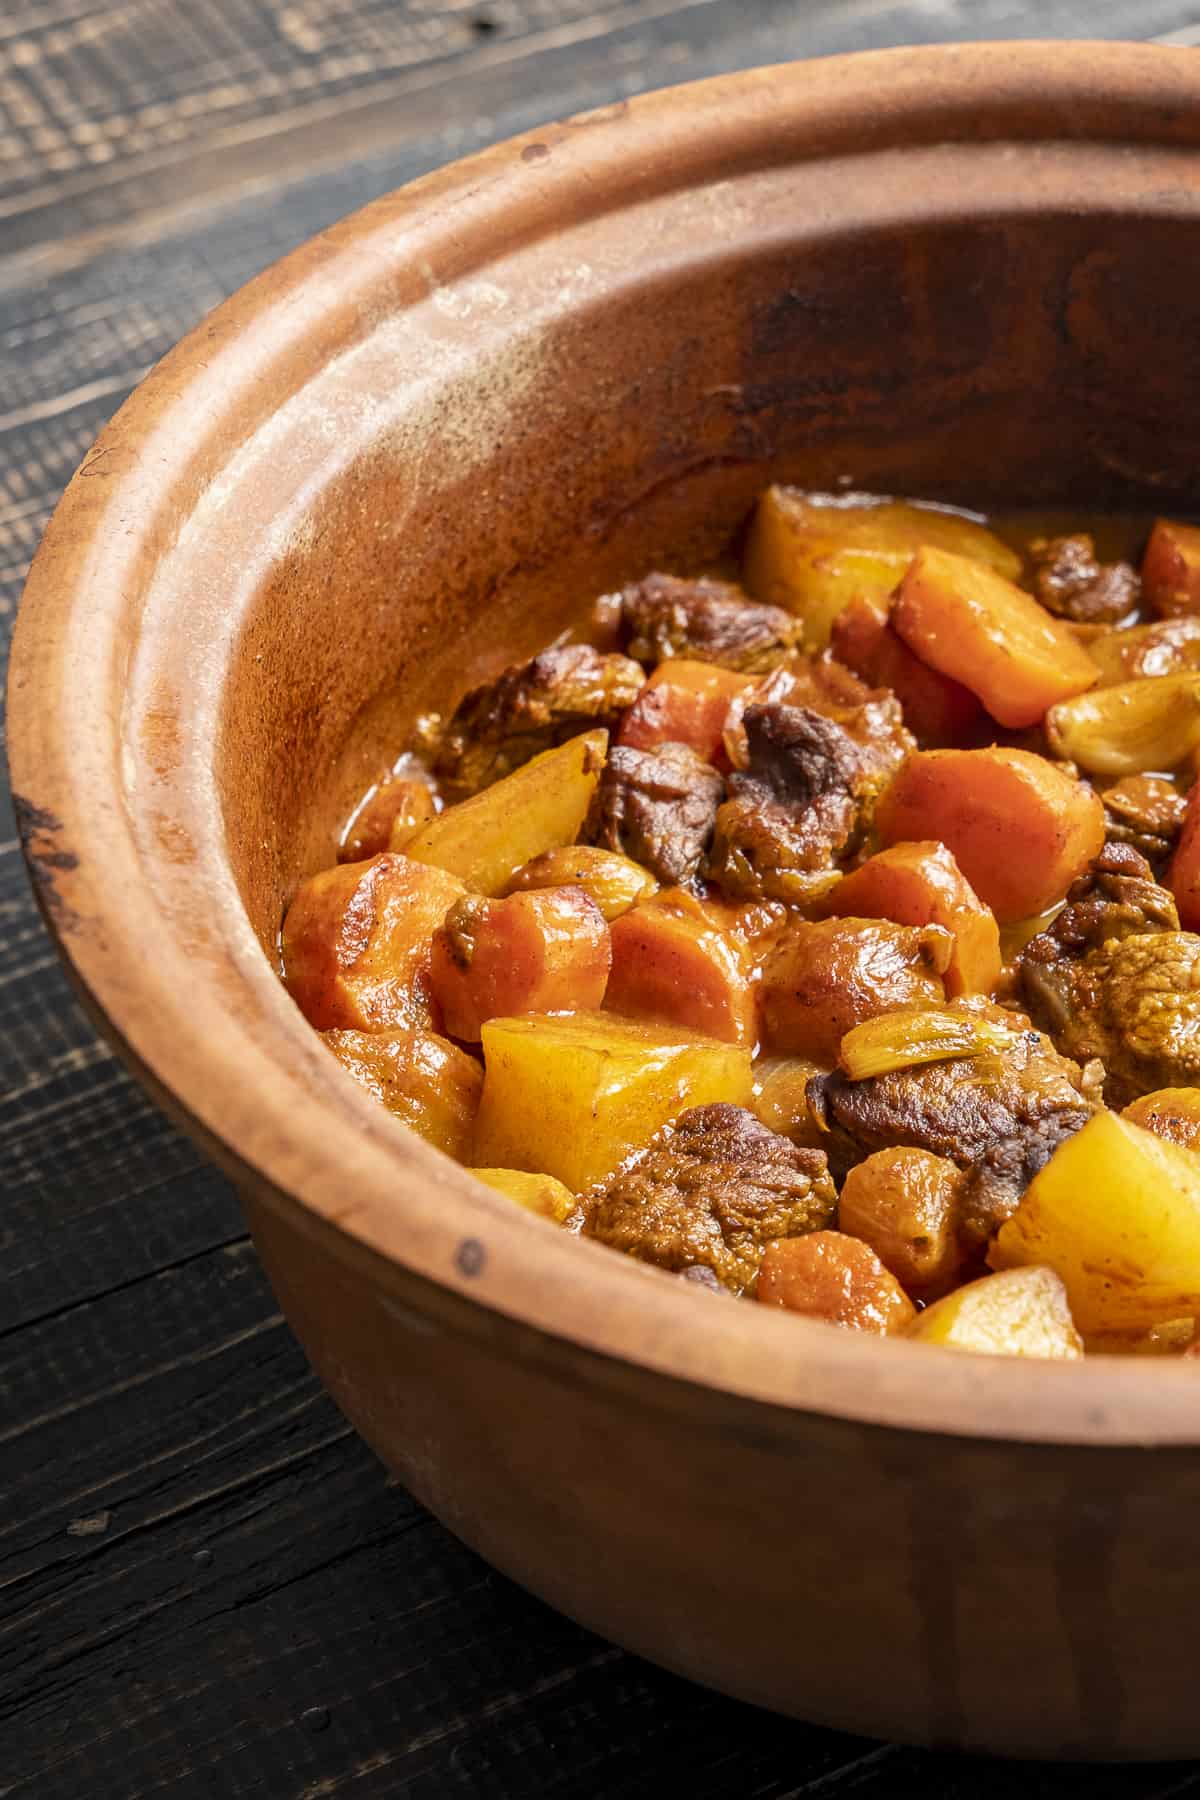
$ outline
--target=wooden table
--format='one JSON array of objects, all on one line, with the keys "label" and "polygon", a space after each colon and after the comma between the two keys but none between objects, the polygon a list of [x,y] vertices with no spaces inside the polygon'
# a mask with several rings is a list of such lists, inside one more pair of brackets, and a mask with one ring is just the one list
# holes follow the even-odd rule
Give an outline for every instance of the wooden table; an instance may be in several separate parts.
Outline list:
[{"label": "wooden table", "polygon": [[[1167,1800],[1200,1779],[1188,1769],[1067,1771],[935,1758],[772,1719],[661,1674],[559,1618],[487,1569],[394,1485],[322,1394],[278,1314],[226,1183],[158,1115],[82,1018],[33,910],[6,809],[0,829],[0,1794],[55,1800],[127,1800],[161,1794],[301,1800],[388,1795],[730,1796],[768,1800],[803,1794],[1041,1796]],[[1200,43],[1199,0],[536,0],[2,0],[0,15],[0,642],[5,648],[26,565],[59,492],[100,425],[158,357],[228,291],[315,229],[419,172],[549,116],[734,66],[897,42],[995,36],[1139,36]]]}]

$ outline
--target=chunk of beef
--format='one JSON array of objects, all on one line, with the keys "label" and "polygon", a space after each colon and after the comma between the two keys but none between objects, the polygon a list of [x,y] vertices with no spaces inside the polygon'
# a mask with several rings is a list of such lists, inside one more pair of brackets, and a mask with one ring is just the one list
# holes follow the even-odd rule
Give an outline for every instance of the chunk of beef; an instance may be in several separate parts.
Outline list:
[{"label": "chunk of beef", "polygon": [[729,780],[729,798],[718,813],[709,873],[728,894],[744,897],[767,897],[800,904],[817,897],[833,884],[839,863],[855,848],[870,821],[875,801],[914,743],[900,721],[899,707],[891,696],[876,696],[864,703],[843,709],[841,719],[807,704],[765,699],[748,708],[744,714],[745,754]]},{"label": "chunk of beef", "polygon": [[[1079,958],[1107,940],[1158,931],[1177,931],[1179,922],[1175,901],[1169,891],[1158,884],[1145,857],[1128,844],[1110,843],[1068,890],[1065,905],[1047,929],[1030,940],[1022,953],[1022,977],[1039,966],[1057,963],[1065,957]],[[1026,982],[1026,1001],[1032,1004],[1032,996]]]},{"label": "chunk of beef", "polygon": [[655,572],[623,591],[619,597],[618,633],[630,656],[651,665],[676,656],[713,663],[746,673],[760,673],[772,669],[801,638],[801,624],[782,608],[753,602],[734,584],[707,578],[688,579]]},{"label": "chunk of beef", "polygon": [[823,1151],[801,1148],[760,1123],[750,1112],[733,1105],[715,1104],[692,1109],[661,1131],[605,1181],[579,1197],[583,1233],[637,1258],[676,1273],[706,1267],[726,1289],[739,1294],[753,1279],[767,1243],[828,1226],[836,1209],[836,1194]]},{"label": "chunk of beef", "polygon": [[1136,775],[1122,778],[1103,794],[1108,842],[1128,845],[1153,864],[1163,865],[1171,853],[1182,829],[1187,810],[1186,799],[1168,777],[1154,775]]},{"label": "chunk of beef", "polygon": [[1176,930],[1157,930],[1151,933],[1107,938],[1084,957],[1025,963],[1022,982],[1032,1010],[1046,1023],[1063,1052],[1079,1058],[1099,1057],[1106,1069],[1105,1098],[1115,1108],[1160,1088],[1193,1086],[1200,1082],[1200,935]]},{"label": "chunk of beef", "polygon": [[664,885],[694,884],[712,837],[714,822],[726,788],[722,777],[687,745],[668,742],[649,751],[618,745],[611,750],[594,799],[587,827],[589,841],[629,856],[647,868]]},{"label": "chunk of beef", "polygon": [[507,774],[539,752],[591,726],[613,725],[636,697],[645,677],[638,663],[620,654],[603,654],[588,645],[564,645],[545,650],[529,662],[511,667],[495,680],[466,694],[440,735],[434,767],[439,778],[459,796],[478,791]]},{"label": "chunk of beef", "polygon": [[1027,943],[1019,961],[1021,991],[1033,1017],[1050,1034],[1063,1054],[1080,1059],[1100,1058],[1106,1069],[1105,1098],[1115,1107],[1160,1087],[1187,1086],[1200,1081],[1200,936],[1181,931],[1173,896],[1155,882],[1148,862],[1129,845],[1111,844],[1069,891],[1066,905],[1048,929]]},{"label": "chunk of beef", "polygon": [[[1041,1032],[1021,1030],[1009,1047],[982,1055],[902,1068],[855,1082],[839,1071],[812,1079],[808,1086],[809,1105],[828,1135],[824,1140],[835,1175],[842,1178],[851,1166],[877,1150],[905,1146],[923,1149],[955,1163],[965,1173],[961,1230],[967,1247],[984,1244],[1013,1212],[1029,1182],[1064,1139],[1082,1127],[1096,1109],[1095,1074],[1062,1057]],[[1006,1015],[1009,1024],[1021,1027],[1020,1015]]]},{"label": "chunk of beef", "polygon": [[1140,598],[1140,578],[1129,563],[1102,564],[1096,559],[1093,540],[1087,533],[1040,540],[1031,547],[1034,587],[1040,602],[1055,615],[1083,624],[1117,623],[1136,607]]}]

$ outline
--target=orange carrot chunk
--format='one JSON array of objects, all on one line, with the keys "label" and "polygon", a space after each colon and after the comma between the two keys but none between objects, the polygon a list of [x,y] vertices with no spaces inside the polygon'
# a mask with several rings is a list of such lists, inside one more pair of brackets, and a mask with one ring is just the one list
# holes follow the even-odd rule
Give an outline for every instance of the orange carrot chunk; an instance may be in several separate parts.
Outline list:
[{"label": "orange carrot chunk", "polygon": [[598,905],[578,887],[520,892],[500,901],[467,895],[452,907],[433,939],[431,981],[449,1035],[464,1041],[480,1041],[484,1024],[492,1018],[596,1009],[603,1000],[611,959],[609,931]]},{"label": "orange carrot chunk", "polygon": [[1167,883],[1176,900],[1181,926],[1188,931],[1200,931],[1200,779],[1192,787],[1189,794],[1185,822],[1169,871]]},{"label": "orange carrot chunk", "polygon": [[900,702],[906,723],[923,745],[935,747],[960,743],[982,714],[975,696],[967,687],[923,663],[890,625],[886,612],[864,598],[852,599],[833,623],[831,642],[834,656],[873,686],[890,688]]},{"label": "orange carrot chunk", "polygon": [[941,925],[953,934],[953,952],[944,978],[947,997],[993,993],[1001,971],[999,931],[993,911],[982,902],[945,845],[927,840],[897,844],[876,854],[843,879],[827,897],[824,910],[834,916],[887,918],[903,925]]},{"label": "orange carrot chunk", "polygon": [[436,1034],[416,1028],[404,1028],[381,1032],[333,1030],[322,1033],[323,1042],[355,1080],[392,1114],[434,1146],[460,1162],[467,1160],[483,1084],[483,1068],[474,1056]]},{"label": "orange carrot chunk", "polygon": [[749,946],[743,935],[733,930],[732,911],[675,887],[646,898],[611,924],[612,968],[606,999],[608,1009],[626,1016],[654,1018],[733,1044],[754,1044],[756,1037],[756,1011]]},{"label": "orange carrot chunk", "polygon": [[286,986],[314,1027],[377,1031],[405,1025],[441,1029],[430,987],[431,935],[464,889],[455,876],[392,852],[364,861],[326,869],[302,884],[287,914],[281,939]]},{"label": "orange carrot chunk", "polygon": [[822,1320],[832,1325],[884,1335],[902,1330],[916,1318],[916,1309],[898,1282],[869,1247],[859,1239],[837,1231],[820,1231],[768,1243],[757,1278],[756,1300]]},{"label": "orange carrot chunk", "polygon": [[649,749],[665,742],[684,742],[706,761],[714,761],[722,749],[724,731],[733,707],[754,685],[752,679],[720,666],[683,658],[672,658],[661,663],[647,680],[625,716],[616,742],[637,749]]},{"label": "orange carrot chunk", "polygon": [[900,637],[924,663],[968,687],[996,721],[1014,730],[1036,725],[1051,705],[1088,689],[1098,680],[1099,670],[1067,628],[1028,594],[991,569],[973,560],[927,547],[917,552],[902,578],[892,604],[891,621]]},{"label": "orange carrot chunk", "polygon": [[995,747],[981,750],[930,750],[910,755],[878,806],[875,823],[884,846],[934,837],[949,849],[970,886],[1002,925],[1039,914],[1064,897],[1068,887],[1102,849],[1105,831],[1103,805],[1094,791],[1044,757],[1028,751]]},{"label": "orange carrot chunk", "polygon": [[387,777],[376,785],[362,801],[346,828],[339,846],[338,860],[343,863],[361,861],[388,850],[401,850],[407,837],[435,816],[434,793],[428,782],[419,778]]},{"label": "orange carrot chunk", "polygon": [[1200,613],[1200,529],[1159,518],[1153,529],[1144,554],[1141,572],[1144,594],[1156,612],[1163,616],[1171,616]]}]

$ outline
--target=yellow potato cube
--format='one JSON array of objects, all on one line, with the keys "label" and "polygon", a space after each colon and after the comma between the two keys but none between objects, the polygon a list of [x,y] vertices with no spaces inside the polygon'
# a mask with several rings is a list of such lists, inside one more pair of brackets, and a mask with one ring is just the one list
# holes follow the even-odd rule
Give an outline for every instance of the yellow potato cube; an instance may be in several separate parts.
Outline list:
[{"label": "yellow potato cube", "polygon": [[750,1049],[671,1028],[594,1012],[490,1020],[481,1028],[486,1070],[476,1129],[476,1164],[550,1174],[576,1193],[607,1176],[632,1151],[645,1144],[659,1128],[691,1107],[717,1102],[748,1105],[752,1094]]},{"label": "yellow potato cube", "polygon": [[756,508],[747,543],[744,570],[746,584],[757,599],[784,607],[805,620],[805,648],[818,651],[827,645],[834,619],[854,597],[882,603],[891,594],[918,548],[925,544],[984,562],[1012,581],[1019,577],[1022,565],[1016,553],[980,524],[961,515],[900,502],[858,498],[845,501],[808,496],[798,490],[775,485],[767,490]]},{"label": "yellow potato cube", "polygon": [[551,1176],[513,1169],[477,1167],[471,1171],[478,1179],[532,1213],[561,1224],[575,1208],[575,1200],[569,1189],[561,1182]]},{"label": "yellow potato cube", "polygon": [[1137,1330],[1200,1313],[1200,1154],[1168,1141],[1109,1111],[1097,1113],[1079,1132],[1062,1143],[1030,1185],[1014,1215],[1002,1227],[988,1256],[992,1268],[1003,1269],[1034,1263],[1051,1266],[1064,1282],[1075,1321],[1084,1334]]},{"label": "yellow potato cube", "polygon": [[1028,1267],[984,1277],[959,1288],[923,1311],[908,1334],[924,1342],[958,1350],[984,1354],[1076,1360],[1084,1355],[1083,1344],[1073,1321],[1063,1283],[1049,1267]]},{"label": "yellow potato cube", "polygon": [[404,855],[411,860],[447,870],[474,891],[487,895],[501,895],[515,872],[536,856],[573,843],[583,824],[607,754],[607,731],[589,731],[541,754],[486,789],[450,807],[423,826],[405,844]]}]

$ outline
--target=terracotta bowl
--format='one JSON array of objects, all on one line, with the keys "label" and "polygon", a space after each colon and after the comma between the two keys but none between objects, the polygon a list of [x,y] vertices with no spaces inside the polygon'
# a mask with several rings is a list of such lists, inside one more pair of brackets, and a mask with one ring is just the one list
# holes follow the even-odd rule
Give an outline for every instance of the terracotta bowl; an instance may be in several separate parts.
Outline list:
[{"label": "terracotta bowl", "polygon": [[768,476],[944,496],[1194,509],[1200,452],[1200,67],[1194,53],[1128,46],[1012,44],[885,53],[742,74],[604,109],[488,151],[379,202],[297,251],[226,303],[157,368],[102,435],[65,494],[30,578],[12,657],[10,751],[27,855],[48,921],[99,1023],[157,1097],[233,1176],[286,1315],[346,1415],[432,1511],[498,1567],[605,1636],[726,1691],[812,1720],[915,1742],[1063,1756],[1172,1757],[1200,1753],[1193,1673],[1200,1602],[1200,1393],[1194,1368],[1135,1360],[1037,1366],[867,1339],[705,1296],[529,1218],[405,1132],[339,1072],[278,983],[276,933],[297,879],[331,859],[335,823],[419,710],[548,638],[579,599],[650,566],[702,557],[725,541]]}]

